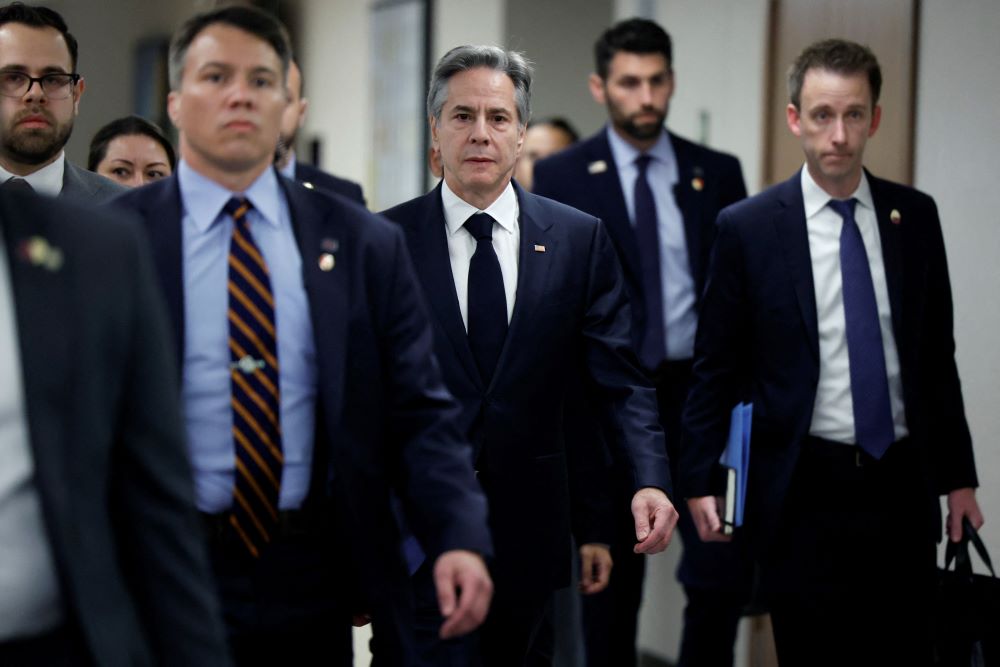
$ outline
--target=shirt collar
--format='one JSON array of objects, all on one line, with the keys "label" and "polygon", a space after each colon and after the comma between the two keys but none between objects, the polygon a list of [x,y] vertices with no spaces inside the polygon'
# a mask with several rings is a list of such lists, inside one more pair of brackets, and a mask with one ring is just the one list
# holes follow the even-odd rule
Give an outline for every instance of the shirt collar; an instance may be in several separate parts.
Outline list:
[{"label": "shirt collar", "polygon": [[280,219],[279,215],[281,203],[280,187],[274,168],[268,168],[242,193],[235,193],[197,172],[182,159],[177,167],[178,178],[184,210],[192,219],[198,231],[205,232],[218,218],[229,199],[235,196],[244,196],[249,200],[257,214],[268,224],[278,227]]},{"label": "shirt collar", "polygon": [[[803,197],[805,215],[808,220],[823,209],[833,198],[816,183],[809,172],[807,165],[803,165],[800,178]],[[869,183],[863,171],[858,187],[847,199],[856,198],[859,204],[874,212],[874,204]]]},{"label": "shirt collar", "polygon": [[4,183],[12,178],[23,178],[37,193],[52,197],[58,196],[62,192],[65,167],[65,154],[62,150],[58,157],[51,163],[26,176],[17,176],[0,166],[0,183]]},{"label": "shirt collar", "polygon": [[[643,153],[630,144],[617,134],[609,123],[606,128],[609,143],[613,158],[619,171],[624,167],[634,166],[637,158]],[[676,157],[666,129],[664,128],[657,142],[645,154],[660,162],[666,167],[671,178],[671,183],[676,183],[678,179],[678,172],[676,164]]]},{"label": "shirt collar", "polygon": [[[469,218],[480,210],[463,200],[451,190],[446,181],[442,181],[442,201],[449,235],[453,235],[458,232]],[[488,207],[481,211],[489,214],[506,232],[513,232],[519,213],[517,197],[512,185],[510,181],[497,199]]]}]

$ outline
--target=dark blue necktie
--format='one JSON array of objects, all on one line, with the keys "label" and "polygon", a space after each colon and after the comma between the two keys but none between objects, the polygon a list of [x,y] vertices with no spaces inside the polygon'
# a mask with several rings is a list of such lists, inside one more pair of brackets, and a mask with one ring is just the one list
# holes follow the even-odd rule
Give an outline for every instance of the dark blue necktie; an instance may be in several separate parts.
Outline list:
[{"label": "dark blue necktie", "polygon": [[283,457],[280,418],[279,372],[273,295],[267,265],[250,232],[247,214],[252,207],[246,199],[233,197],[223,209],[233,218],[233,231],[228,259],[229,333],[231,400],[235,454],[235,474],[234,495],[230,523],[250,553],[256,558],[270,540],[277,524]]},{"label": "dark blue necktie", "polygon": [[867,255],[861,234],[854,218],[856,199],[846,200],[831,200],[828,205],[842,217],[844,222],[840,238],[840,255],[843,297],[850,371],[851,392],[857,445],[875,458],[881,458],[894,440],[894,426],[891,407],[884,350],[877,304]]},{"label": "dark blue necktie", "polygon": [[490,384],[505,338],[508,324],[506,300],[502,272],[492,241],[493,218],[486,213],[475,213],[463,224],[478,242],[470,263],[468,281],[468,339],[484,384]]},{"label": "dark blue necktie", "polygon": [[643,154],[636,159],[638,174],[634,188],[635,235],[638,243],[641,273],[641,281],[644,298],[646,321],[639,352],[641,360],[647,369],[655,369],[665,357],[665,335],[663,323],[663,305],[657,211],[653,194],[647,179],[646,173],[651,157]]}]

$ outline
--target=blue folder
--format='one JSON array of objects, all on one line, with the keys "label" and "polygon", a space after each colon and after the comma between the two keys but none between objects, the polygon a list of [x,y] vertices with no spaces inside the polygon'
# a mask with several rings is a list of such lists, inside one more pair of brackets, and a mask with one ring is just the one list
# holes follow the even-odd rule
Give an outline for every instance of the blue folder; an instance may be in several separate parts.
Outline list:
[{"label": "blue folder", "polygon": [[743,525],[749,461],[752,417],[752,403],[741,403],[733,407],[727,444],[720,458],[720,463],[726,470],[726,490],[723,517],[723,534],[731,535],[735,528]]}]

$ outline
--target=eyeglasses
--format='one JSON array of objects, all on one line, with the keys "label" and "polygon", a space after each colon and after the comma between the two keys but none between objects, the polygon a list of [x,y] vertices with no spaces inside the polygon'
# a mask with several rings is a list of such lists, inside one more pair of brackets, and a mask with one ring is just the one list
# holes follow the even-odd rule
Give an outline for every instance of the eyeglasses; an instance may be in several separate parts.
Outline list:
[{"label": "eyeglasses", "polygon": [[40,77],[33,77],[23,72],[15,71],[0,71],[0,95],[11,97],[21,97],[29,92],[32,86],[37,82],[45,95],[52,99],[64,99],[70,96],[73,87],[81,78],[81,74],[55,73],[46,74]]}]

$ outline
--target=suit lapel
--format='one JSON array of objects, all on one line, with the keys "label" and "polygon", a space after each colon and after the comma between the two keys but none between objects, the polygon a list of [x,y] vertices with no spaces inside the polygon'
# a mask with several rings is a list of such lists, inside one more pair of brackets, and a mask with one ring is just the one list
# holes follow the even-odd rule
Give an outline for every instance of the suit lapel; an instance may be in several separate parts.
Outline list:
[{"label": "suit lapel", "polygon": [[[75,372],[73,341],[74,324],[72,299],[74,259],[67,249],[59,247],[59,239],[52,237],[45,219],[26,215],[16,199],[3,198],[3,224],[10,272],[30,440],[39,489],[50,527],[56,527],[55,518],[72,516],[72,476],[66,467],[71,459],[65,450],[67,424],[74,409],[70,396]],[[63,252],[63,265],[56,271],[33,265],[23,254],[24,244],[34,237],[45,241]]]},{"label": "suit lapel", "polygon": [[701,233],[704,201],[700,189],[696,189],[695,182],[700,182],[704,188],[704,171],[702,166],[696,162],[687,145],[679,140],[675,135],[668,133],[674,152],[678,168],[678,181],[673,188],[674,198],[682,215],[690,269],[697,288],[702,285],[705,268],[702,264],[702,238]]},{"label": "suit lapel", "polygon": [[176,174],[159,184],[150,186],[150,191],[156,193],[143,201],[142,215],[145,220],[159,280],[167,305],[173,332],[177,362],[182,371],[184,356],[184,340],[185,330],[182,235],[182,220],[183,214],[181,196]]},{"label": "suit lapel", "polygon": [[549,231],[553,222],[544,218],[533,196],[525,192],[518,184],[514,185],[519,204],[520,243],[517,286],[514,308],[510,324],[493,379],[494,384],[505,367],[509,356],[516,353],[516,340],[530,340],[532,336],[530,330],[534,321],[533,314],[541,304],[547,287],[548,274],[557,250],[557,243]]},{"label": "suit lapel", "polygon": [[441,195],[441,184],[422,198],[424,216],[416,222],[416,229],[406,229],[410,239],[410,250],[415,267],[426,293],[435,297],[427,299],[439,324],[448,338],[461,365],[476,384],[481,387],[483,383],[471,351],[457,296],[446,237],[447,231]]},{"label": "suit lapel", "polygon": [[888,195],[882,185],[882,181],[865,172],[871,188],[875,206],[883,258],[884,269],[889,299],[895,339],[900,340],[899,333],[904,330],[902,322],[903,310],[903,286],[902,235],[901,224],[893,223],[890,219],[896,203]]},{"label": "suit lapel", "polygon": [[641,277],[636,273],[640,266],[639,252],[634,232],[631,225],[618,171],[608,141],[606,131],[602,131],[591,140],[588,147],[588,186],[594,189],[601,208],[601,218],[609,235],[623,256],[624,269],[632,274],[634,281],[641,281]]},{"label": "suit lapel", "polygon": [[810,349],[818,363],[819,357],[817,313],[813,280],[811,256],[799,175],[797,171],[795,176],[779,185],[777,207],[773,221],[797,298]]},{"label": "suit lapel", "polygon": [[[327,423],[339,423],[343,400],[346,355],[348,348],[348,335],[350,278],[355,268],[350,265],[359,249],[350,247],[352,240],[344,223],[325,197],[314,195],[295,182],[278,176],[288,203],[293,230],[301,257],[303,282],[309,304],[319,368],[320,388],[324,408],[327,412]],[[320,258],[327,254],[335,256],[332,268],[325,262],[321,268]]]}]

